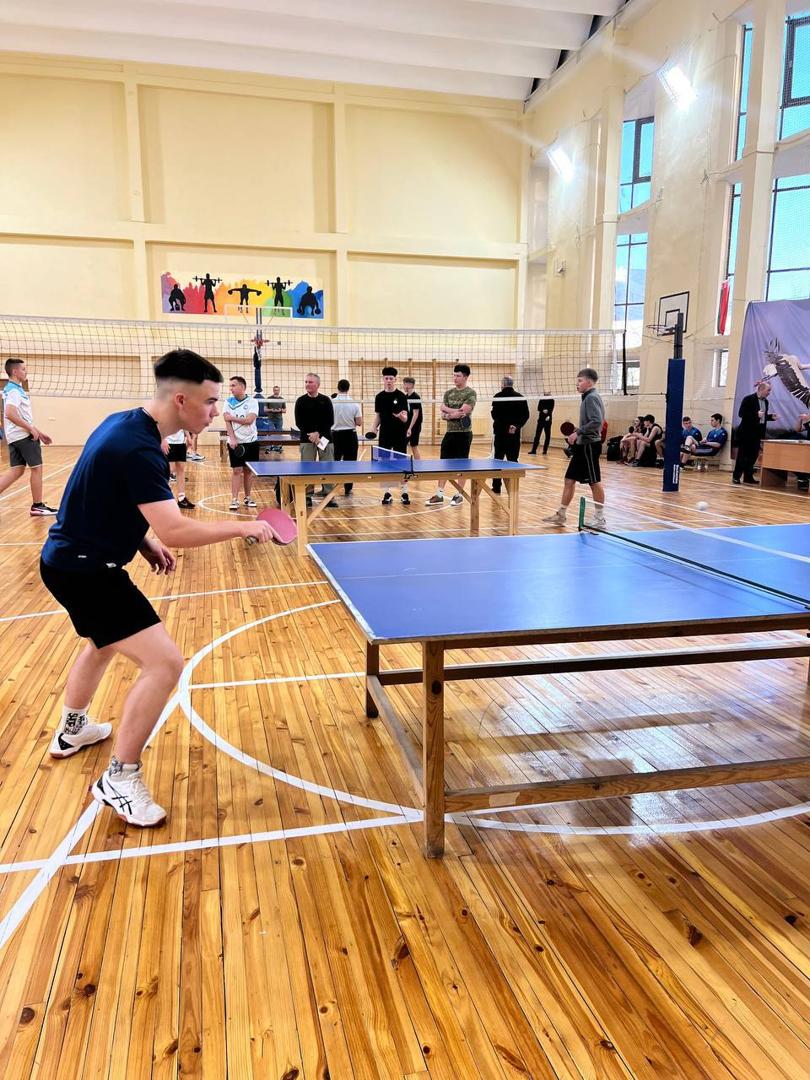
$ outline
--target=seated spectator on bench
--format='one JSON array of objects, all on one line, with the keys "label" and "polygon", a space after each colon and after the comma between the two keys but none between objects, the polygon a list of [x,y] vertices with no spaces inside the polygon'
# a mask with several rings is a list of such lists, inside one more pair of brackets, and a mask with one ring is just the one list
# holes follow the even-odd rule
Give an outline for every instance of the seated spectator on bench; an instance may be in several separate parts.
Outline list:
[{"label": "seated spectator on bench", "polygon": [[694,462],[694,458],[704,458],[713,457],[719,454],[728,439],[728,432],[723,426],[723,418],[721,414],[715,413],[710,418],[711,428],[705,439],[701,439],[694,445],[687,449],[686,443],[682,448],[681,459],[681,465]]},{"label": "seated spectator on bench", "polygon": [[699,445],[703,437],[701,432],[693,423],[689,416],[682,417],[681,446],[681,450],[693,450]]},{"label": "seated spectator on bench", "polygon": [[643,431],[644,417],[638,416],[629,429],[627,434],[623,437],[620,443],[620,460],[627,463],[633,460],[635,456],[635,449],[637,436]]},{"label": "seated spectator on bench", "polygon": [[635,459],[629,462],[630,466],[641,467],[655,467],[657,458],[656,443],[663,439],[664,434],[661,425],[656,422],[655,418],[652,414],[648,414],[643,418],[644,430],[636,436],[635,447]]}]

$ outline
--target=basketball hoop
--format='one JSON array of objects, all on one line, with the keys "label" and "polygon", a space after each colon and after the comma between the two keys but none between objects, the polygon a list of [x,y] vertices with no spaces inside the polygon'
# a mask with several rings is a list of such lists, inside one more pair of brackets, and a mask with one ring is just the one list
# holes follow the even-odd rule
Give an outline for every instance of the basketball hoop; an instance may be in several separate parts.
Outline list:
[{"label": "basketball hoop", "polygon": [[674,335],[676,327],[673,325],[655,323],[657,324],[647,324],[646,329],[661,337]]}]

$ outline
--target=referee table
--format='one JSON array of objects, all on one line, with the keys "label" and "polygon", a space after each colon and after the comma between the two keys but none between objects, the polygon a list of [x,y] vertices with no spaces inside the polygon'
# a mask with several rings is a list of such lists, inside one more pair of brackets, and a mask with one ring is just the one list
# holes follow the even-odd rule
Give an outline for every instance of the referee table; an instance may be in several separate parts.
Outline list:
[{"label": "referee table", "polygon": [[[340,493],[337,487],[309,509],[306,505],[306,487],[314,485],[377,484],[387,479],[394,483],[404,479],[428,480],[450,483],[468,502],[470,509],[470,534],[477,535],[480,528],[480,496],[484,491],[508,517],[508,531],[511,536],[518,534],[520,481],[528,471],[539,471],[540,467],[490,458],[460,459],[420,459],[373,446],[371,461],[313,461],[283,462],[265,461],[247,464],[256,477],[279,479],[282,507],[296,519],[298,530],[298,552],[301,556],[307,552],[308,527]],[[506,492],[506,500],[492,491],[487,483],[496,479],[502,481]],[[469,480],[469,493],[463,486]]]},{"label": "referee table", "polygon": [[[366,716],[380,716],[399,745],[423,801],[425,855],[442,856],[446,814],[777,779],[810,775],[810,756],[578,778],[449,790],[445,785],[444,684],[459,680],[574,673],[810,656],[810,524],[696,530],[692,529],[611,534],[595,531],[549,535],[317,544],[309,550],[366,639]],[[514,646],[749,634],[800,629],[806,636],[717,644],[502,662],[444,663],[447,650],[486,650]],[[422,742],[418,746],[387,694],[388,685],[422,685]],[[411,669],[383,669],[379,652],[382,646],[412,642],[421,646],[422,666]],[[632,598],[644,597],[642,615]]]}]

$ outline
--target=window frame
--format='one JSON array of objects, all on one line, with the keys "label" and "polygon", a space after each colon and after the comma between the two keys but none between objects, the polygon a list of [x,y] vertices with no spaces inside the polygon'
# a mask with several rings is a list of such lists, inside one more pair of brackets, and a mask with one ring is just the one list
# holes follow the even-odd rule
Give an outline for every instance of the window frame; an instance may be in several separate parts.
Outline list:
[{"label": "window frame", "polygon": [[[628,331],[628,312],[630,307],[636,308],[641,306],[641,323],[642,327],[639,343],[626,346],[633,349],[639,348],[643,339],[644,315],[646,304],[647,270],[648,268],[646,260],[649,254],[649,235],[647,231],[637,233],[619,233],[616,237],[616,242],[614,252],[614,286],[613,309],[613,329],[626,335]],[[630,301],[630,268],[632,251],[642,247],[646,248],[644,272],[644,297],[641,302],[637,301]],[[627,248],[627,278],[623,302],[617,304],[615,293],[615,271],[618,260],[618,255],[620,246]],[[621,321],[621,326],[617,326],[616,308],[624,309]],[[643,242],[633,238],[639,236],[644,236]],[[626,236],[628,244],[621,243]]]},{"label": "window frame", "polygon": [[[745,140],[740,146],[740,135],[743,121],[747,121],[748,113],[748,92],[750,80],[751,66],[751,52],[753,45],[753,36],[754,28],[752,23],[743,23],[741,29],[740,66],[740,73],[737,97],[737,110],[734,145],[734,160],[740,160],[743,155]],[[745,106],[743,111],[743,97],[745,93]],[[748,69],[746,73],[746,62]]]},{"label": "window frame", "polygon": [[806,266],[787,267],[776,270],[771,269],[772,264],[778,195],[783,192],[804,190],[810,192],[810,181],[804,184],[780,188],[780,183],[786,183],[799,178],[796,176],[776,176],[773,181],[771,195],[771,215],[764,295],[765,301],[769,299],[772,277],[795,272],[810,272],[810,258]]},{"label": "window frame", "polygon": [[784,137],[784,129],[786,112],[790,109],[795,107],[810,106],[810,94],[795,98],[791,94],[791,86],[795,62],[796,33],[798,28],[810,25],[810,13],[803,12],[799,15],[787,17],[784,50],[782,87],[779,114],[779,141]]},{"label": "window frame", "polygon": [[637,185],[645,183],[651,183],[652,173],[652,160],[650,164],[650,173],[643,175],[639,173],[641,153],[642,136],[643,128],[649,126],[653,129],[653,146],[654,146],[654,134],[655,116],[651,115],[633,120],[623,120],[623,136],[624,134],[624,125],[631,122],[634,126],[633,164],[631,179],[626,181],[619,177],[619,207],[621,207],[622,193],[625,189],[630,188],[630,209],[618,212],[626,213],[649,200],[651,194],[641,203],[636,204],[634,198]]}]

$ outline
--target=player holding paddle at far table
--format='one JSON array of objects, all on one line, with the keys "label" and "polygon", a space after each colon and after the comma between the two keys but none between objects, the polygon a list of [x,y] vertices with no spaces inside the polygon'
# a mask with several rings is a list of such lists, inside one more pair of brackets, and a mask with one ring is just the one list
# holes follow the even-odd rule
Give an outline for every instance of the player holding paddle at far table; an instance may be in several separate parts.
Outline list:
[{"label": "player holding paddle at far table", "polygon": [[573,497],[577,482],[590,485],[595,507],[594,526],[598,528],[606,525],[604,513],[605,494],[601,480],[600,461],[602,424],[604,420],[604,403],[595,388],[599,374],[592,368],[582,368],[576,377],[576,387],[581,396],[579,426],[570,431],[564,432],[572,452],[565,475],[563,492],[559,509],[552,515],[544,519],[546,523],[565,526],[567,509]]},{"label": "player holding paddle at far table", "polygon": [[[91,700],[112,658],[121,653],[141,670],[125,700],[109,766],[90,788],[94,798],[134,826],[156,826],[164,821],[167,813],[153,798],[144,781],[140,755],[180,676],[185,660],[148,600],[132,581],[124,568],[139,552],[157,574],[173,572],[177,561],[166,545],[188,549],[236,538],[271,541],[274,530],[264,521],[198,522],[182,515],[168,483],[169,469],[160,444],[167,435],[182,429],[192,434],[202,432],[216,416],[222,374],[215,366],[188,349],[169,351],[155,363],[156,393],[144,407],[111,414],[90,436],[68,481],[57,517],[42,552],[40,571],[44,584],[66,610],[78,635],[89,640],[69,671],[61,717],[49,750],[53,757],[64,758],[109,737],[112,725],[88,718]],[[146,538],[150,526],[157,538]]]}]

